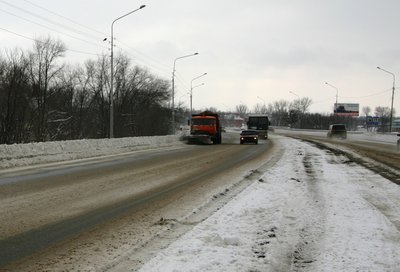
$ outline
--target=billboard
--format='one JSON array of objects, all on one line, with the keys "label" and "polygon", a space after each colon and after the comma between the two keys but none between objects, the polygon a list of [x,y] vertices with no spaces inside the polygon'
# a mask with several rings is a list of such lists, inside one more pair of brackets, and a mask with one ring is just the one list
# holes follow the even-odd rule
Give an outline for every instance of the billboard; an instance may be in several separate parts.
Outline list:
[{"label": "billboard", "polygon": [[334,115],[341,116],[359,116],[359,104],[357,103],[335,103],[334,106]]}]

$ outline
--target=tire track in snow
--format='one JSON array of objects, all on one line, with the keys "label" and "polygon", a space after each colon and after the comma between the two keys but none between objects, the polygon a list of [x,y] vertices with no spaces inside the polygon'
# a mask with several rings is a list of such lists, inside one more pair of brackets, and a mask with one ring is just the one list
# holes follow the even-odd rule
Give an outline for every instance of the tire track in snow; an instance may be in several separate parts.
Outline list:
[{"label": "tire track in snow", "polygon": [[294,248],[292,260],[292,271],[302,271],[311,263],[315,261],[318,250],[319,237],[323,237],[325,230],[325,203],[323,193],[320,187],[321,177],[323,173],[320,169],[319,163],[321,156],[315,153],[311,153],[308,149],[303,156],[302,162],[305,174],[304,181],[306,188],[306,194],[307,200],[304,211],[305,215],[302,219],[302,225],[299,231],[299,239]]}]

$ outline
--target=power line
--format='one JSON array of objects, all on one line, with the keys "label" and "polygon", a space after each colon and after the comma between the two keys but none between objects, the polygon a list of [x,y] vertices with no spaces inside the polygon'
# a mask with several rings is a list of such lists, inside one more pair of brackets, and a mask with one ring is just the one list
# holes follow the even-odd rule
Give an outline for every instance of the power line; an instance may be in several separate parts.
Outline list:
[{"label": "power line", "polygon": [[133,48],[125,43],[125,42],[119,40],[119,42],[122,46],[123,45],[130,50],[131,50],[142,56],[143,59],[147,59],[152,62],[161,69],[166,71],[171,72],[169,69],[171,68],[167,65],[163,63],[162,63],[154,58],[143,53],[134,48]]},{"label": "power line", "polygon": [[[49,23],[76,33],[76,34],[88,37],[94,40],[99,41],[101,40],[101,38],[93,36],[93,35],[77,30],[73,28],[57,22],[55,22],[44,17],[12,4],[7,2],[3,0],[0,0],[0,2],[1,2],[13,8],[28,14],[32,16],[40,19]],[[71,35],[46,26],[42,24],[36,22],[10,12],[4,10],[0,10],[8,14],[29,22],[40,26],[46,28],[50,30],[70,37],[88,43],[94,44],[94,43]],[[100,46],[97,43],[96,46]]]},{"label": "power line", "polygon": [[57,16],[75,24],[81,27],[85,28],[89,30],[105,36],[108,36],[108,34],[106,34],[97,30],[84,25],[69,18],[67,18],[67,17],[52,11],[37,4],[33,3],[32,2],[27,0],[22,0],[34,6],[47,12]]},{"label": "power line", "polygon": [[[167,77],[169,76],[169,73],[162,69],[160,69],[151,65],[145,64],[144,64],[135,57],[138,57],[129,51],[123,49],[119,47],[118,47],[122,52],[132,57],[130,60],[136,64],[144,67],[150,71],[156,70],[163,74]],[[156,73],[154,72],[154,74],[158,74]]]},{"label": "power line", "polygon": [[[42,41],[28,37],[24,35],[14,32],[4,28],[0,27],[0,29],[7,32],[12,34],[23,38],[28,39],[35,42],[43,43]],[[98,54],[86,52],[78,50],[70,49],[66,49],[66,51],[68,51],[83,54],[90,55],[99,56]]]},{"label": "power line", "polygon": [[[4,10],[0,8],[0,12],[1,11],[7,14],[11,15],[20,19],[28,22],[39,26],[47,29],[69,37],[74,39],[79,40],[86,43],[94,45],[97,47],[99,46],[99,45],[89,41],[73,36],[67,33],[61,32],[55,29],[51,28],[39,23],[33,21],[22,17],[20,16]],[[104,46],[103,48],[105,48]],[[3,0],[0,0],[1,1]]]},{"label": "power line", "polygon": [[363,96],[353,97],[349,97],[339,96],[342,98],[358,99],[362,98],[366,98],[374,96],[376,96],[380,95],[384,93],[390,92],[393,90],[391,89],[387,89],[387,90],[372,94]]}]

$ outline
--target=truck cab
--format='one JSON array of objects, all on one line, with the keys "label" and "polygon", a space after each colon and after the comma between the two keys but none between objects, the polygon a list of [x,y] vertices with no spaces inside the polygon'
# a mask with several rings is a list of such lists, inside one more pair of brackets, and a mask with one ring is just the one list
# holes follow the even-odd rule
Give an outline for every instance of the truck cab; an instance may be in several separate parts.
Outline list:
[{"label": "truck cab", "polygon": [[199,114],[193,114],[190,123],[190,130],[189,143],[193,143],[197,142],[202,143],[210,142],[210,141],[214,144],[221,144],[221,133],[222,127],[221,129],[219,118],[217,113],[206,111]]},{"label": "truck cab", "polygon": [[268,139],[268,133],[270,122],[268,116],[263,114],[259,114],[255,115],[252,115],[248,116],[247,127],[249,130],[253,130],[257,131],[260,138],[264,139]]}]

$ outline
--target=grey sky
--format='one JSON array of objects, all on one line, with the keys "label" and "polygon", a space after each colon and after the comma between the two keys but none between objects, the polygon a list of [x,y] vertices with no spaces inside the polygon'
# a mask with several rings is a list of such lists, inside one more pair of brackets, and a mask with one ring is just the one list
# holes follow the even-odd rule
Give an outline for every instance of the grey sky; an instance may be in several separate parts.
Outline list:
[{"label": "grey sky", "polygon": [[[360,103],[360,107],[390,106],[392,81],[392,76],[377,69],[376,66],[380,66],[400,76],[400,49],[399,24],[400,0],[274,0],[251,0],[247,1],[229,0],[146,0],[142,1],[122,0],[57,1],[43,0],[0,0],[0,27],[32,38],[50,35],[62,39],[69,49],[99,54],[108,52],[109,43],[101,41],[110,34],[111,21],[145,3],[145,8],[118,21],[115,25],[115,53],[121,51],[134,59],[134,63],[146,66],[154,73],[166,79],[171,79],[173,62],[175,58],[199,51],[198,56],[177,60],[176,100],[189,105],[188,93],[192,79],[206,72],[209,74],[195,81],[192,85],[206,84],[193,90],[193,106],[198,109],[212,106],[224,110],[231,109],[243,102],[251,108],[258,103],[269,103],[280,99],[291,100],[298,98],[292,92],[301,97],[308,96],[314,101],[311,112],[331,112],[337,91],[324,83],[328,82],[338,88],[339,103]],[[33,42],[0,29],[1,49],[19,47],[30,48]],[[68,51],[66,61],[73,63],[96,57]],[[21,10],[23,9],[82,32],[84,36]],[[89,30],[39,8],[30,3],[38,5],[97,31]],[[395,110],[400,114],[400,93],[397,89],[395,96]],[[9,14],[10,13],[60,31],[56,32]],[[59,33],[69,34],[85,40],[85,42]],[[10,3],[18,8],[5,4]]]}]

